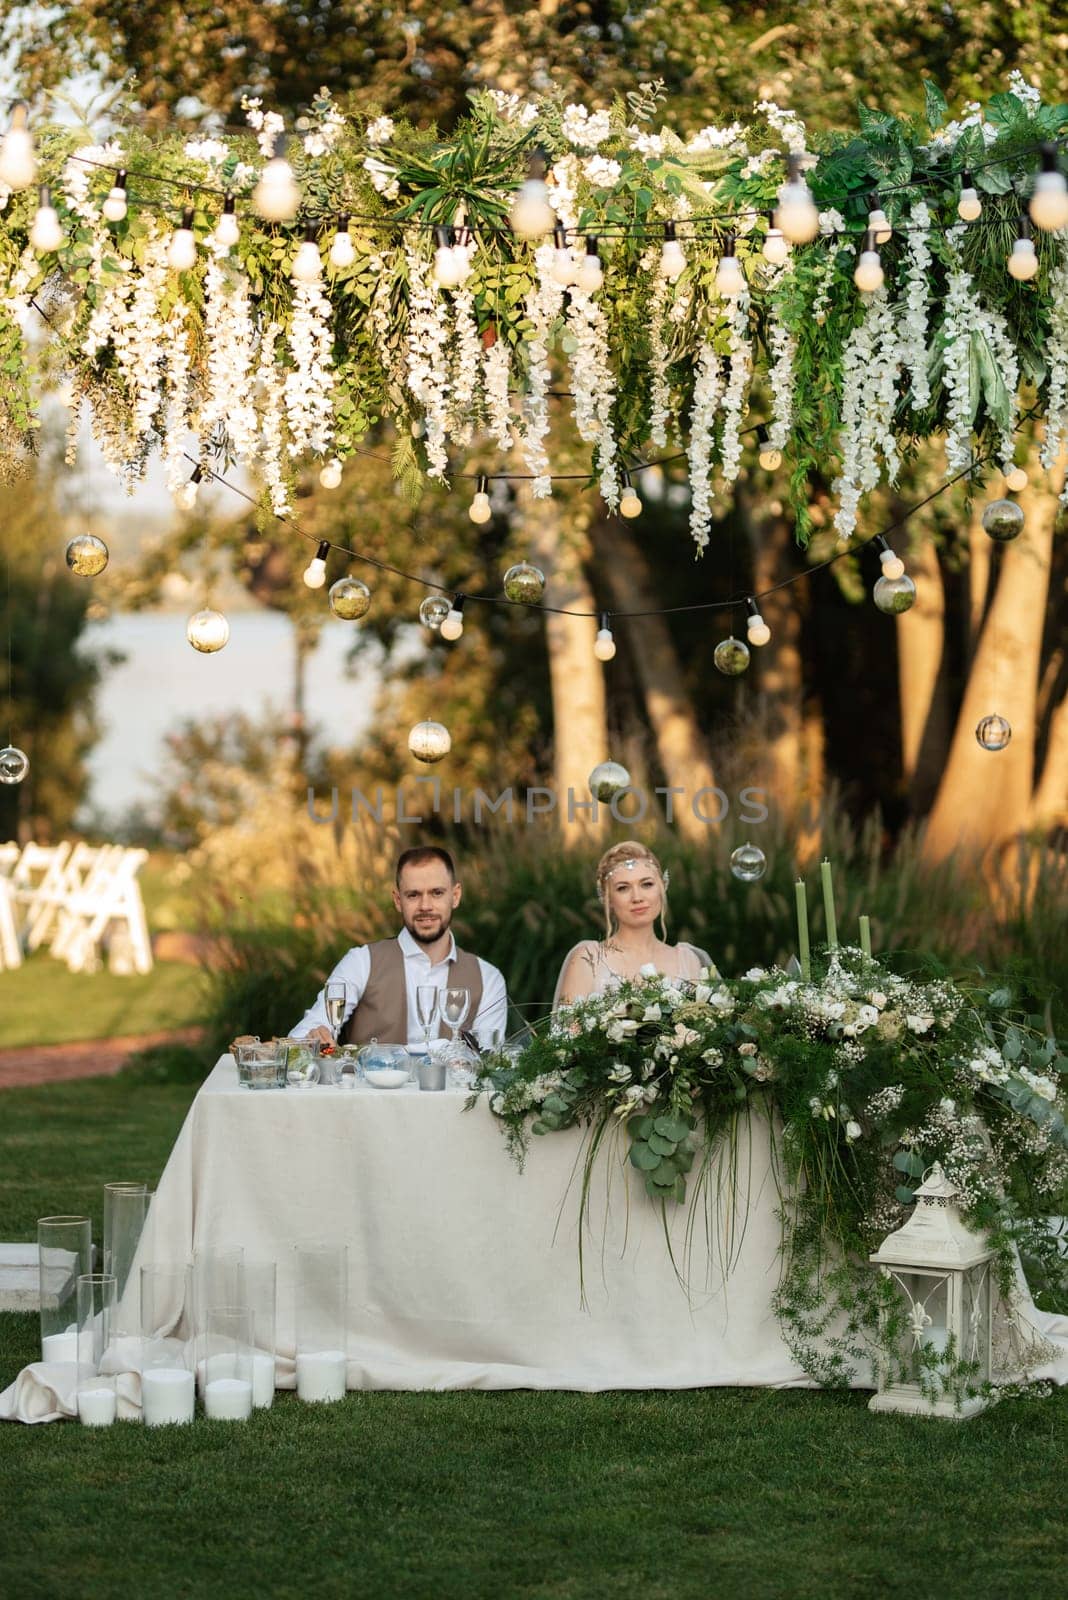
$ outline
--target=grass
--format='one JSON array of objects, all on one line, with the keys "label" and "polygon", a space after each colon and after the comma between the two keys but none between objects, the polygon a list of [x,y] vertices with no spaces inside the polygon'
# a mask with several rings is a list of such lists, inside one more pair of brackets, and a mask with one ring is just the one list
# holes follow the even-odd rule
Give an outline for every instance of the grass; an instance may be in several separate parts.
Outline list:
[{"label": "grass", "polygon": [[[19,1600],[77,1595],[92,1600],[225,1596],[230,1600],[356,1597],[449,1600],[686,1600],[733,1594],[744,1600],[969,1594],[970,1600],[1058,1591],[1063,1585],[1063,1443],[1068,1391],[1046,1401],[1014,1401],[961,1426],[868,1414],[864,1396],[756,1390],[637,1394],[354,1394],[335,1407],[304,1408],[289,1394],[241,1428],[199,1420],[191,1430],[151,1431],[124,1425],[98,1435],[71,1425],[0,1429],[0,1498],[9,1535],[0,1546],[0,1589]],[[99,1190],[106,1179],[157,1176],[193,1091],[173,1084],[135,1089],[120,1078],[8,1092],[0,1098],[0,1238],[30,1238],[40,1212],[88,1209],[99,1225]],[[36,1318],[0,1316],[0,1387],[35,1353]]]},{"label": "grass", "polygon": [[204,1006],[202,974],[198,968],[177,962],[157,963],[152,972],[144,975],[115,976],[105,970],[94,974],[69,972],[65,965],[42,951],[29,958],[21,967],[0,973],[0,1049],[51,1044],[152,1032],[195,1024],[201,1020]]}]

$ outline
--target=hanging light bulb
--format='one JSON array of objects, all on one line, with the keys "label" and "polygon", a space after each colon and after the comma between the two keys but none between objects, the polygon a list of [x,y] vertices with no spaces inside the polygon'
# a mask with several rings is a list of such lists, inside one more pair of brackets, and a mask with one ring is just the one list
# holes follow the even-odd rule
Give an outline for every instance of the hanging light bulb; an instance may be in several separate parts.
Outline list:
[{"label": "hanging light bulb", "polygon": [[309,223],[306,228],[304,238],[295,255],[291,270],[291,275],[294,282],[306,285],[314,284],[319,281],[322,271],[322,266],[315,224]]},{"label": "hanging light bulb", "polygon": [[530,158],[527,177],[518,191],[510,213],[509,221],[514,232],[522,239],[539,239],[549,233],[556,220],[549,201],[545,178],[546,164],[544,154],[540,151],[535,151]]},{"label": "hanging light bulb", "polygon": [[586,239],[586,251],[577,268],[574,279],[576,286],[589,295],[597,292],[603,287],[603,265],[599,254],[597,237],[589,234]]},{"label": "hanging light bulb", "polygon": [[1012,465],[1006,470],[1004,475],[1006,489],[1017,494],[1026,488],[1029,480],[1026,470],[1022,466]]},{"label": "hanging light bulb", "polygon": [[971,174],[966,169],[962,174],[962,186],[957,208],[959,217],[966,222],[972,222],[978,220],[982,213],[982,204],[973,183]]},{"label": "hanging light bulb", "polygon": [[881,204],[877,194],[874,207],[868,211],[867,229],[875,235],[875,246],[881,246],[887,243],[892,236],[892,227]]},{"label": "hanging light bulb", "polygon": [[885,277],[876,245],[876,234],[869,228],[864,237],[863,247],[854,272],[854,281],[859,291],[868,293],[876,291],[884,285]]},{"label": "hanging light bulb", "polygon": [[771,631],[759,611],[755,598],[750,597],[748,601],[749,611],[747,625],[747,637],[749,644],[758,647],[766,645],[770,641]]},{"label": "hanging light bulb", "polygon": [[104,200],[101,208],[103,217],[109,222],[116,223],[124,220],[127,214],[128,206],[126,183],[127,175],[126,170],[118,170],[115,183]]},{"label": "hanging light bulb", "polygon": [[664,226],[664,240],[661,253],[661,272],[671,281],[676,281],[685,269],[686,259],[682,248],[677,239],[675,222],[668,220]]},{"label": "hanging light bulb", "polygon": [[758,444],[758,457],[761,467],[769,471],[776,471],[782,464],[782,451],[771,442],[767,435],[762,433],[759,437]]},{"label": "hanging light bulb", "polygon": [[435,279],[441,288],[456,288],[465,278],[465,263],[454,247],[454,232],[451,226],[438,225],[435,229],[436,247],[433,268]]},{"label": "hanging light bulb", "polygon": [[229,640],[230,628],[228,621],[223,614],[209,607],[205,607],[188,618],[186,631],[188,643],[200,653],[214,653],[222,649]]},{"label": "hanging light bulb", "polygon": [[1010,276],[1019,281],[1027,281],[1034,277],[1038,270],[1038,262],[1034,244],[1031,234],[1031,224],[1029,216],[1020,216],[1017,236],[1007,263]]},{"label": "hanging light bulb", "polygon": [[28,107],[24,101],[16,101],[12,108],[10,125],[0,144],[0,184],[12,190],[20,190],[30,187],[36,178],[37,166],[28,125]]},{"label": "hanging light bulb", "polygon": [[192,230],[194,213],[192,207],[186,207],[183,212],[181,225],[171,235],[168,247],[168,263],[174,271],[189,271],[196,265],[196,241]]},{"label": "hanging light bulb", "polygon": [[328,541],[320,541],[317,546],[316,554],[309,563],[303,574],[303,582],[309,589],[316,590],[321,588],[325,585],[326,577],[326,562],[329,554],[330,546]]},{"label": "hanging light bulb", "polygon": [[629,473],[624,472],[623,477],[623,488],[619,505],[620,514],[624,517],[630,519],[635,518],[641,514],[642,508],[642,502],[630,479]]},{"label": "hanging light bulb", "polygon": [[777,208],[775,214],[775,224],[791,244],[808,243],[817,236],[819,229],[819,217],[811,192],[803,175],[803,155],[792,152],[788,157],[788,178],[779,191]]},{"label": "hanging light bulb", "polygon": [[735,252],[735,234],[728,234],[724,243],[724,252],[718,265],[715,282],[716,291],[724,298],[735,299],[742,294],[746,286],[746,281]]},{"label": "hanging light bulb", "polygon": [[456,641],[462,636],[464,628],[463,611],[465,598],[463,594],[456,594],[451,606],[439,629],[441,637],[449,641]]},{"label": "hanging light bulb", "polygon": [[477,488],[469,509],[469,517],[472,522],[481,525],[489,522],[492,517],[492,509],[487,490],[488,481],[486,476],[480,475],[477,480]]},{"label": "hanging light bulb", "polygon": [[1036,176],[1034,188],[1029,207],[1030,216],[1035,225],[1045,231],[1058,231],[1068,226],[1068,185],[1057,163],[1057,145],[1046,143],[1042,148],[1042,163],[1040,172]]},{"label": "hanging light bulb", "polygon": [[529,562],[522,561],[512,565],[505,573],[502,586],[505,598],[515,604],[532,605],[540,603],[543,599],[545,587],[545,576],[541,570]]},{"label": "hanging light bulb", "polygon": [[319,473],[319,480],[322,487],[331,490],[339,487],[342,481],[343,470],[341,461],[337,458],[333,458],[322,467]]},{"label": "hanging light bulb", "polygon": [[442,595],[433,595],[425,598],[420,604],[419,613],[420,621],[432,631],[439,631],[442,624],[450,613],[451,607],[449,600]]},{"label": "hanging light bulb", "polygon": [[253,202],[260,215],[267,221],[288,222],[294,219],[300,207],[301,193],[290,164],[283,154],[285,143],[284,135],[280,134],[276,137],[273,155],[263,168],[252,195]]},{"label": "hanging light bulb", "polygon": [[900,579],[905,573],[905,565],[903,561],[892,549],[885,538],[881,535],[875,539],[875,544],[878,551],[883,575],[890,580]]},{"label": "hanging light bulb", "polygon": [[328,597],[330,606],[335,615],[344,620],[359,620],[366,614],[371,605],[372,597],[369,587],[360,579],[346,576],[339,579],[331,586]]},{"label": "hanging light bulb", "polygon": [[9,744],[0,750],[0,784],[11,785],[21,783],[29,772],[30,764],[28,756],[19,748]]},{"label": "hanging light bulb", "polygon": [[40,254],[52,253],[59,249],[65,238],[58,216],[51,202],[50,192],[47,186],[41,186],[39,193],[39,204],[29,234],[29,243]]},{"label": "hanging light bulb", "polygon": [[202,479],[202,469],[198,464],[194,469],[189,479],[177,489],[174,496],[175,502],[179,509],[187,511],[192,510],[197,499],[198,487]]},{"label": "hanging light bulb", "polygon": [[611,661],[616,655],[616,646],[611,629],[608,624],[608,614],[601,614],[601,625],[596,635],[594,646],[594,654],[597,659],[603,662]]},{"label": "hanging light bulb", "polygon": [[562,225],[558,224],[553,229],[554,248],[550,274],[554,282],[564,287],[569,286],[575,281],[575,262],[567,242],[566,231]]},{"label": "hanging light bulb", "polygon": [[414,725],[409,732],[408,745],[411,754],[418,760],[426,764],[433,764],[443,759],[451,751],[451,736],[447,728],[437,720],[427,719]]},{"label": "hanging light bulb", "polygon": [[215,228],[214,237],[218,246],[227,249],[233,248],[240,240],[240,226],[236,214],[233,193],[227,193],[224,198],[223,209]]},{"label": "hanging light bulb", "polygon": [[331,244],[329,255],[330,263],[335,267],[341,269],[351,266],[355,259],[355,246],[349,231],[349,217],[346,213],[340,217],[337,231]]},{"label": "hanging light bulb", "polygon": [[875,582],[872,593],[875,605],[883,614],[894,615],[902,614],[910,609],[915,602],[917,595],[915,583],[907,574],[903,573],[898,578],[892,578],[884,574]]},{"label": "hanging light bulb", "polygon": [[775,224],[774,218],[769,213],[768,224],[762,249],[763,256],[771,265],[780,265],[788,259],[790,252],[790,245],[781,230]]}]

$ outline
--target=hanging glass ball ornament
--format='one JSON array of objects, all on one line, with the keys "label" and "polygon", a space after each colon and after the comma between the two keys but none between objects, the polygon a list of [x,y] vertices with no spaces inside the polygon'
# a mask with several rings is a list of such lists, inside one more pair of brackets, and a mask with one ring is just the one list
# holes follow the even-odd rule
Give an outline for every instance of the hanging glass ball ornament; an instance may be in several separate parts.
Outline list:
[{"label": "hanging glass ball ornament", "polygon": [[723,674],[729,676],[738,676],[746,671],[750,662],[750,652],[746,644],[732,636],[723,640],[716,646],[713,657],[715,667]]},{"label": "hanging glass ball ornament", "polygon": [[1011,726],[1007,720],[998,714],[992,714],[981,719],[975,730],[977,742],[987,751],[995,752],[1005,749],[1011,740],[1012,732]]},{"label": "hanging glass ball ornament", "polygon": [[427,764],[433,764],[443,759],[451,751],[451,737],[445,726],[439,722],[431,720],[423,720],[412,727],[408,740],[409,752],[418,760]]},{"label": "hanging glass ball ornament", "polygon": [[734,877],[743,882],[755,882],[763,876],[767,868],[767,858],[761,849],[747,841],[745,844],[735,849],[730,856],[730,868]]},{"label": "hanging glass ball ornament", "polygon": [[545,587],[545,577],[541,570],[525,560],[510,567],[505,574],[503,585],[505,597],[511,602],[530,604],[537,604],[542,600]]},{"label": "hanging glass ball ornament", "polygon": [[203,608],[189,618],[186,629],[187,641],[198,651],[204,653],[214,653],[223,648],[228,641],[230,634],[230,626],[225,616],[211,608]]},{"label": "hanging glass ball ornament", "polygon": [[19,748],[9,745],[0,750],[0,784],[11,785],[21,783],[28,773],[30,764],[27,755]]},{"label": "hanging glass ball ornament", "polygon": [[1015,502],[1005,499],[1000,499],[990,503],[983,511],[981,520],[983,529],[991,539],[997,542],[1010,542],[1019,536],[1023,529],[1025,520],[1023,511]]},{"label": "hanging glass ball ornament", "polygon": [[588,785],[591,793],[597,801],[608,803],[630,787],[631,779],[628,770],[620,763],[610,760],[598,764],[589,774]]},{"label": "hanging glass ball ornament", "polygon": [[352,577],[344,577],[334,582],[329,591],[329,602],[332,610],[340,618],[347,620],[358,620],[367,614],[371,604],[371,591],[363,581]]},{"label": "hanging glass ball ornament", "polygon": [[65,555],[68,568],[77,575],[89,577],[96,576],[106,568],[109,558],[108,548],[104,541],[94,534],[86,532],[71,539],[67,544]]},{"label": "hanging glass ball ornament", "polygon": [[420,621],[427,627],[433,631],[438,631],[451,610],[451,603],[449,599],[440,595],[432,595],[424,599],[420,605],[419,612]]},{"label": "hanging glass ball ornament", "polygon": [[882,612],[889,615],[896,615],[908,611],[915,603],[917,592],[915,584],[907,573],[895,578],[881,576],[876,582],[872,591],[875,605]]}]

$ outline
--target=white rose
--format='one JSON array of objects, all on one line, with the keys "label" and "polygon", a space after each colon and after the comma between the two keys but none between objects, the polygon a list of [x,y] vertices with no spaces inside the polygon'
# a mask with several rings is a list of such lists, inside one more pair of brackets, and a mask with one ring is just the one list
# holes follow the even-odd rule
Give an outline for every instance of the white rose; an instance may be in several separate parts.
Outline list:
[{"label": "white rose", "polygon": [[845,1132],[847,1140],[851,1142],[858,1140],[862,1134],[861,1125],[854,1120],[850,1120],[846,1123]]},{"label": "white rose", "polygon": [[870,994],[869,998],[872,1005],[881,1010],[887,1003],[887,996],[881,992],[877,991]]},{"label": "white rose", "polygon": [[656,1003],[652,1003],[646,1006],[643,1014],[642,1021],[646,1022],[660,1020],[662,1013],[660,1005]]},{"label": "white rose", "polygon": [[698,1003],[707,1003],[710,999],[712,994],[712,990],[710,986],[706,984],[698,983],[695,990],[695,998]]},{"label": "white rose", "polygon": [[758,967],[753,967],[743,974],[743,981],[759,981],[767,976],[765,969]]},{"label": "white rose", "polygon": [[751,1041],[747,1041],[738,1047],[739,1054],[743,1056],[754,1056],[757,1052],[757,1045]]},{"label": "white rose", "polygon": [[908,1014],[906,1018],[907,1024],[911,1031],[919,1035],[928,1032],[933,1025],[935,1019],[929,1014]]},{"label": "white rose", "polygon": [[659,976],[658,970],[654,963],[645,963],[639,969],[639,976],[646,977],[655,977]]},{"label": "white rose", "polygon": [[940,1100],[940,1109],[946,1116],[955,1116],[957,1109],[956,1103],[954,1099],[946,1097]]}]

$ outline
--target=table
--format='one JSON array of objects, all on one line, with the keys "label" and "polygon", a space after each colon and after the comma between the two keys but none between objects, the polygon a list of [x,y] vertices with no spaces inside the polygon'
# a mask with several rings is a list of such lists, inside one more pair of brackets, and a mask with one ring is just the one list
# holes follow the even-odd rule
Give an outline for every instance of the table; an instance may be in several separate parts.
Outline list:
[{"label": "table", "polygon": [[[769,1304],[778,1276],[779,1223],[768,1126],[755,1121],[739,1152],[738,1193],[750,1196],[745,1226],[724,1197],[710,1203],[713,1249],[707,1247],[703,1212],[693,1230],[688,1291],[678,1281],[666,1248],[661,1214],[625,1161],[627,1142],[621,1129],[613,1151],[599,1157],[585,1238],[585,1305],[580,1284],[578,1215],[583,1133],[578,1129],[533,1139],[523,1174],[517,1170],[485,1101],[466,1112],[464,1093],[332,1088],[255,1092],[239,1087],[232,1056],[222,1056],[190,1109],[152,1202],[140,1253],[141,1261],[184,1262],[196,1251],[244,1247],[247,1257],[278,1260],[279,1387],[294,1386],[293,1246],[346,1242],[349,1262],[349,1389],[612,1389],[807,1384],[784,1344]],[[684,1263],[690,1201],[669,1219],[676,1260]]]}]

